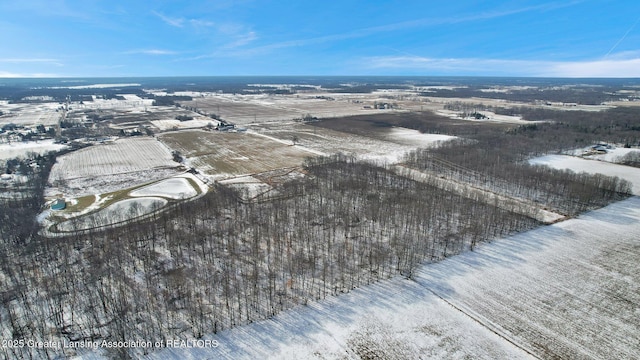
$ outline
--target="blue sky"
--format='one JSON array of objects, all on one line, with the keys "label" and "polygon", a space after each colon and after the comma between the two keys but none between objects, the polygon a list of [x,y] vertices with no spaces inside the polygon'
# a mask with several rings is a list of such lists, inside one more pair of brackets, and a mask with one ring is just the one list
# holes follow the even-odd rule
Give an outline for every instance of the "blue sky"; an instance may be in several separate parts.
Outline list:
[{"label": "blue sky", "polygon": [[640,0],[512,1],[426,1],[326,0],[322,1],[214,0],[173,1],[169,0],[13,0],[0,2],[0,77],[135,76],[310,75],[414,75],[600,77],[640,77]]}]

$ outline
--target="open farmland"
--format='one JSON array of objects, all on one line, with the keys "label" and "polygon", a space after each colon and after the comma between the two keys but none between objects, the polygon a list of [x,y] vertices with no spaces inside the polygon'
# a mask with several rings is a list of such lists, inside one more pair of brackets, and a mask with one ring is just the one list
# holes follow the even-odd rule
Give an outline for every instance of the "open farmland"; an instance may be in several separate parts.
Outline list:
[{"label": "open farmland", "polygon": [[159,179],[168,177],[177,173],[177,165],[172,159],[170,150],[160,142],[153,138],[147,137],[132,137],[96,145],[60,156],[52,169],[49,180],[53,187],[46,191],[51,195],[59,193],[72,197],[93,194],[104,193]]},{"label": "open farmland", "polygon": [[390,111],[386,110],[364,109],[365,105],[372,106],[376,100],[381,100],[377,96],[367,95],[321,93],[315,93],[311,95],[213,95],[209,94],[205,96],[196,98],[192,101],[180,102],[185,106],[195,107],[207,113],[213,113],[232,123],[243,124],[299,119],[308,114],[321,118],[346,116],[350,115],[367,114]]},{"label": "open farmland", "polygon": [[0,118],[0,125],[8,123],[12,123],[21,126],[34,126],[40,124],[47,126],[57,125],[63,113],[56,111],[61,105],[55,102],[51,103],[37,103],[33,104],[27,103],[10,104],[6,101],[0,101],[0,112],[5,113]]},{"label": "open farmland", "polygon": [[[265,136],[271,137],[284,142],[291,142],[295,136],[297,144],[319,155],[329,155],[337,153],[351,154],[363,159],[373,160],[390,163],[399,161],[405,153],[419,147],[428,147],[437,146],[438,142],[450,140],[452,136],[437,134],[424,134],[412,129],[397,127],[369,127],[364,131],[356,131],[352,128],[340,126],[336,130],[326,126],[317,126],[313,123],[288,122],[290,123],[275,123],[254,125],[250,126],[250,130]],[[340,123],[345,119],[325,120],[329,122]]]},{"label": "open farmland", "polygon": [[567,221],[495,241],[470,252],[422,267],[413,281],[396,278],[358,289],[347,295],[298,308],[270,319],[204,338],[220,342],[216,349],[165,349],[151,355],[148,359],[195,359],[207,357],[233,359],[274,358],[385,358],[392,359],[425,358],[444,359],[457,358],[504,359],[553,358],[634,359],[640,351],[640,340],[637,328],[640,274],[637,259],[640,254],[640,198],[635,197]]},{"label": "open farmland", "polygon": [[[210,124],[216,125],[217,121],[203,115],[187,110],[171,106],[151,106],[146,99],[145,102],[124,100],[103,100],[99,99],[92,102],[87,102],[81,105],[74,105],[74,108],[67,115],[67,120],[72,122],[81,123],[87,121],[98,123],[106,123],[110,128],[118,130],[145,127],[161,131],[188,128],[195,128],[204,127]],[[180,121],[175,118],[181,116],[193,118],[187,121]]]},{"label": "open farmland", "polygon": [[262,172],[276,169],[301,165],[305,157],[315,154],[298,147],[261,136],[247,133],[237,133],[194,131],[182,131],[163,134],[159,138],[169,146],[179,151],[187,158],[190,165],[207,174],[219,178]]}]

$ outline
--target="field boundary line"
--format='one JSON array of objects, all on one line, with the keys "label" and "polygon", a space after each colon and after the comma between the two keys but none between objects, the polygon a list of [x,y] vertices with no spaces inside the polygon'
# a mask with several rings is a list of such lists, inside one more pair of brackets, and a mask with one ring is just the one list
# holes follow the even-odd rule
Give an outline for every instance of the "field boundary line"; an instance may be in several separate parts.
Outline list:
[{"label": "field boundary line", "polygon": [[455,304],[441,295],[430,287],[423,283],[414,279],[411,279],[419,285],[450,306],[475,322],[484,328],[495,334],[502,339],[513,345],[517,348],[523,351],[532,357],[541,360],[542,358],[535,354],[534,351],[523,344],[521,344],[509,336],[503,331],[501,331],[499,326],[494,324],[489,320],[478,314],[472,313],[472,311],[464,308]]}]

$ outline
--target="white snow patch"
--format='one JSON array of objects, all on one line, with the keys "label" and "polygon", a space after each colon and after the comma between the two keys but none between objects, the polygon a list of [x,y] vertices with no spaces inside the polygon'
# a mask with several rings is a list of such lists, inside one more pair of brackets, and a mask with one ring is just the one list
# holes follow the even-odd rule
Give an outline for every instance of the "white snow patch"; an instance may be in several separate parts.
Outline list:
[{"label": "white snow patch", "polygon": [[162,120],[156,120],[150,121],[154,126],[161,130],[185,129],[194,128],[201,128],[206,127],[210,124],[214,126],[218,125],[219,121],[212,119],[196,119],[185,121],[180,121],[176,119],[166,119]]},{"label": "white snow patch", "polygon": [[393,127],[387,136],[390,141],[399,142],[406,145],[420,147],[431,147],[436,145],[440,142],[452,140],[457,137],[448,135],[438,134],[421,133],[420,131],[412,129],[400,127]]},{"label": "white snow patch", "polygon": [[148,214],[158,209],[167,204],[167,200],[162,198],[154,197],[143,197],[139,198],[126,199],[116,202],[97,212],[81,217],[68,220],[59,224],[58,228],[63,231],[68,231],[90,229],[96,227],[107,226],[125,221]]},{"label": "white snow patch", "polygon": [[58,151],[66,148],[66,145],[60,144],[55,144],[53,139],[49,139],[47,140],[35,141],[6,143],[0,144],[0,160],[6,160],[18,157],[24,158],[27,154],[32,152],[34,153],[43,154],[50,151]]},{"label": "white snow patch", "polygon": [[249,200],[254,198],[264,193],[271,191],[273,187],[252,176],[242,176],[233,178],[220,181],[219,183],[223,184],[238,190],[241,192],[241,195],[244,200]]},{"label": "white snow patch", "polygon": [[138,197],[155,196],[164,197],[172,199],[186,199],[197,195],[197,192],[186,178],[170,178],[135,190],[129,193],[130,196]]}]

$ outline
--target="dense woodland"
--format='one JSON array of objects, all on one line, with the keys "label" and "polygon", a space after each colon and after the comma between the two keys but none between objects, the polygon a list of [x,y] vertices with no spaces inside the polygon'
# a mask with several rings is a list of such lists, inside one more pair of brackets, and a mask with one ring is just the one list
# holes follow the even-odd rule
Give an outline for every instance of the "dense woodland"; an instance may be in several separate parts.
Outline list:
[{"label": "dense woodland", "polygon": [[450,98],[482,98],[501,99],[509,101],[526,103],[541,102],[557,102],[571,104],[600,105],[605,102],[618,100],[627,98],[627,94],[618,94],[614,92],[620,88],[617,86],[609,87],[605,85],[601,87],[596,87],[589,85],[576,85],[571,86],[549,87],[539,88],[535,87],[503,92],[491,92],[483,91],[487,86],[479,86],[463,87],[452,89],[444,89],[430,90],[422,93],[423,96]]}]

